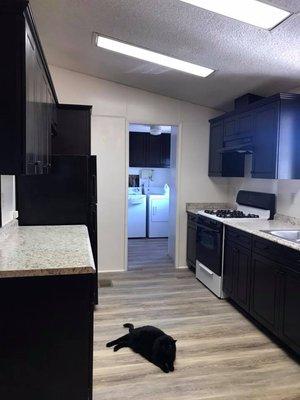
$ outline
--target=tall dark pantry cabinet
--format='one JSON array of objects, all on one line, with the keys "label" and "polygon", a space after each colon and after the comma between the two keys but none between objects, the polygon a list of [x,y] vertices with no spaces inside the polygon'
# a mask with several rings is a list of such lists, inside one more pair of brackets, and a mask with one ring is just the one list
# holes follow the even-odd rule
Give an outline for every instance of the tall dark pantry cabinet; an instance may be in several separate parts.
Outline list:
[{"label": "tall dark pantry cabinet", "polygon": [[[19,225],[87,225],[96,268],[98,259],[97,254],[97,171],[96,156],[90,155],[90,128],[91,106],[65,105],[61,103],[58,107],[58,115],[57,132],[52,139],[53,151],[61,154],[52,154],[51,173],[41,176],[17,176],[17,206],[19,213]],[[98,304],[98,284],[96,273],[95,286],[95,304]],[[67,124],[71,120],[73,124]],[[66,145],[70,141],[70,146]]]}]

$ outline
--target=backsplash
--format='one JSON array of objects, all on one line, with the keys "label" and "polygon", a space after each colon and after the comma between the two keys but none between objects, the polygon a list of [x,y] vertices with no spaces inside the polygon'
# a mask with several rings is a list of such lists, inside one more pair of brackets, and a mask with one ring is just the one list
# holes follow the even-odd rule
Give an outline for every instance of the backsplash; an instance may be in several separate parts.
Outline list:
[{"label": "backsplash", "polygon": [[141,170],[151,170],[153,171],[152,175],[152,179],[141,179],[140,177],[140,187],[143,183],[145,187],[163,187],[166,183],[170,185],[170,169],[168,168],[144,168],[130,167],[129,170],[129,174],[139,175]]},{"label": "backsplash", "polygon": [[276,208],[276,212],[279,214],[296,218],[300,218],[300,180],[283,180],[261,179],[255,179],[251,178],[252,156],[248,155],[245,161],[245,178],[228,178],[229,186],[229,201],[230,203],[234,202],[237,194],[239,190],[246,190],[270,193],[275,193],[277,201]]},{"label": "backsplash", "polygon": [[13,220],[13,210],[14,212],[16,206],[15,203],[16,203],[15,198],[15,176],[2,175],[0,176],[1,180],[1,214],[2,226],[6,225],[8,223]]},{"label": "backsplash", "polygon": [[277,198],[276,212],[280,214],[296,218],[300,218],[300,180],[272,180],[262,179],[240,178],[229,178],[229,201],[232,202],[235,200],[237,192],[242,189],[245,190],[255,191],[271,193],[275,193]]}]

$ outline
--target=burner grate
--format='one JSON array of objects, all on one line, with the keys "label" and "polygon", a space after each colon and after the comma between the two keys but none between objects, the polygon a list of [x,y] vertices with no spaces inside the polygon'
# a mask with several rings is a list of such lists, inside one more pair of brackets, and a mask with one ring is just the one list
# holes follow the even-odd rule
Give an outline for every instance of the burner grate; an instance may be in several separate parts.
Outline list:
[{"label": "burner grate", "polygon": [[259,215],[250,213],[246,214],[242,211],[238,210],[223,209],[221,210],[204,210],[204,212],[210,215],[213,215],[220,218],[259,218]]}]

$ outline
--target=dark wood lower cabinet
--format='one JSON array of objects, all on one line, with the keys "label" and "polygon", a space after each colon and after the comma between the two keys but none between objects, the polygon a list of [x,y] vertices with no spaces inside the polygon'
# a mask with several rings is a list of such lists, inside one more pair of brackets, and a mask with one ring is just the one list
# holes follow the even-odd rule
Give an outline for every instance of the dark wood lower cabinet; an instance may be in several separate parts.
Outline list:
[{"label": "dark wood lower cabinet", "polygon": [[195,270],[196,266],[196,250],[197,230],[196,215],[192,216],[194,215],[189,214],[188,216],[187,231],[187,263],[190,269]]},{"label": "dark wood lower cabinet", "polygon": [[241,307],[247,311],[249,310],[250,293],[250,289],[248,285],[249,279],[251,255],[249,250],[238,245],[233,242],[227,241],[225,247],[224,271],[223,278],[223,289],[226,294],[237,302]]},{"label": "dark wood lower cabinet", "polygon": [[280,279],[281,278],[280,271],[280,267],[270,260],[254,253],[252,257],[251,273],[252,277],[251,310],[252,316],[273,332],[278,332],[279,328],[279,319]]},{"label": "dark wood lower cabinet", "polygon": [[[223,289],[226,295],[247,312],[264,327],[277,337],[298,355],[300,354],[300,253],[281,245],[249,235],[250,242],[244,241],[245,247],[240,245],[238,239],[232,239],[241,236],[236,234],[236,230],[226,227],[223,282]],[[241,232],[242,237],[246,234]]]},{"label": "dark wood lower cabinet", "polygon": [[237,258],[236,246],[233,242],[229,241],[226,239],[224,251],[225,251],[224,257],[223,280],[223,290],[227,296],[233,299],[234,297],[234,289],[235,269],[235,265]]},{"label": "dark wood lower cabinet", "polygon": [[238,257],[236,265],[235,280],[235,288],[234,293],[236,301],[241,307],[247,311],[249,310],[250,294],[250,289],[248,285],[249,279],[250,270],[251,256],[250,251],[246,249],[241,246],[237,246],[237,255]]},{"label": "dark wood lower cabinet", "polygon": [[300,272],[296,272],[289,269],[284,269],[283,274],[282,306],[282,317],[281,334],[284,341],[293,349],[300,354]]},{"label": "dark wood lower cabinet", "polygon": [[18,400],[22,399],[39,400],[92,400],[93,332],[93,305],[94,285],[93,274],[89,275],[51,276],[20,278],[6,278],[0,279],[0,398],[7,400]]}]

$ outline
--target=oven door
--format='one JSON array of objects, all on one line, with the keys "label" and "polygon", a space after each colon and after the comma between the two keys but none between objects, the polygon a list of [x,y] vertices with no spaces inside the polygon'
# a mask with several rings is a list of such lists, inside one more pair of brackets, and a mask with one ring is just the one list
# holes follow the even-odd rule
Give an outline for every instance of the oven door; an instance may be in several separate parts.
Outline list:
[{"label": "oven door", "polygon": [[200,224],[197,231],[197,260],[206,267],[213,272],[220,276],[221,276],[222,249],[222,228],[217,229]]}]

